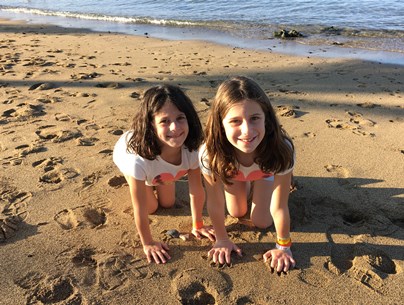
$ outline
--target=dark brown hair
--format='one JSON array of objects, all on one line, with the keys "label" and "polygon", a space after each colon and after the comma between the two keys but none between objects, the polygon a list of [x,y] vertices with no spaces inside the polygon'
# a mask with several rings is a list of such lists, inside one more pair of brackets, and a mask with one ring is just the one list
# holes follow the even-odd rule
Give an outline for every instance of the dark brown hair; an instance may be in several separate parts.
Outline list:
[{"label": "dark brown hair", "polygon": [[154,116],[163,106],[167,102],[173,103],[179,110],[185,114],[189,128],[189,132],[184,144],[189,151],[197,150],[203,141],[203,133],[202,126],[196,111],[190,99],[179,87],[171,85],[162,85],[149,88],[144,94],[139,109],[134,118],[132,124],[133,134],[128,143],[128,150],[134,152],[142,157],[153,161],[157,156],[161,154],[161,148],[154,130],[153,122]]},{"label": "dark brown hair", "polygon": [[237,172],[239,168],[239,164],[236,158],[235,148],[227,139],[222,122],[228,111],[232,106],[245,100],[249,100],[257,102],[261,107],[265,115],[265,134],[263,139],[256,149],[256,156],[255,161],[263,172],[270,173],[278,173],[287,170],[293,166],[294,154],[294,147],[292,141],[281,127],[268,97],[256,82],[246,77],[239,76],[230,79],[222,83],[219,87],[212,105],[205,130],[206,142],[206,151],[209,162],[207,164],[214,176],[218,177],[226,184],[230,184],[230,180]]}]

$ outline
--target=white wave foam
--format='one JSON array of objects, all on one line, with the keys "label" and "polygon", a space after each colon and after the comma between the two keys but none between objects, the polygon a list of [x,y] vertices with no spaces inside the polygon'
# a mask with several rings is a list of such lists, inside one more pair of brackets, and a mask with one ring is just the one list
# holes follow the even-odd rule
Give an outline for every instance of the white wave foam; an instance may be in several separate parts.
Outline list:
[{"label": "white wave foam", "polygon": [[36,15],[49,16],[71,18],[111,22],[119,23],[140,24],[164,25],[177,26],[200,26],[204,23],[196,22],[178,20],[155,19],[144,17],[136,17],[114,16],[91,14],[78,13],[65,11],[55,11],[45,10],[26,8],[20,8],[0,7],[0,11],[1,10],[8,12],[26,14],[32,14]]}]

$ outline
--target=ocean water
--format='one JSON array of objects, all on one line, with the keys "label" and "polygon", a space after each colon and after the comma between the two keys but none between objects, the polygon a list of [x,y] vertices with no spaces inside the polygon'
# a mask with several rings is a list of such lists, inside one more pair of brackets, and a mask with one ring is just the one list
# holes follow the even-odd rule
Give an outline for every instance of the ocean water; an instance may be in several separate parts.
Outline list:
[{"label": "ocean water", "polygon": [[[266,1],[180,0],[161,1],[131,0],[98,1],[92,0],[81,1],[77,0],[1,0],[0,5],[0,17],[21,20],[34,23],[49,23],[69,27],[81,27],[95,30],[119,32],[136,35],[147,35],[153,37],[169,39],[198,39],[227,44],[234,46],[296,54],[309,54],[321,56],[340,56],[404,64],[404,2],[400,0],[366,0],[312,1],[296,0]],[[282,39],[275,36],[282,30],[296,30],[303,36],[292,39]]]}]

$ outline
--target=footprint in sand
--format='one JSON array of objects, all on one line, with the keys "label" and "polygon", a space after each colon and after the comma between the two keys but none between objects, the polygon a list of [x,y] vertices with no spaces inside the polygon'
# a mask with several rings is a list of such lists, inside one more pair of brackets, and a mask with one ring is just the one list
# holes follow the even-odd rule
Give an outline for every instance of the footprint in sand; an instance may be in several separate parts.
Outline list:
[{"label": "footprint in sand", "polygon": [[128,283],[137,281],[147,277],[149,272],[148,263],[142,258],[136,258],[130,254],[124,253],[111,254],[109,253],[98,253],[95,248],[87,247],[77,249],[63,252],[58,256],[59,264],[70,264],[65,268],[69,269],[69,274],[74,278],[74,282],[87,287],[98,286],[104,290],[110,291],[124,287]]},{"label": "footprint in sand", "polygon": [[102,128],[93,121],[89,121],[85,119],[78,119],[77,121],[77,125],[79,125],[83,127],[87,130],[94,130],[96,131]]},{"label": "footprint in sand", "polygon": [[31,272],[22,278],[15,281],[16,285],[25,290],[28,290],[26,294],[27,296],[27,300],[26,304],[74,304],[76,305],[87,304],[87,302],[73,283],[72,279],[68,277],[46,277],[38,273],[33,273]]},{"label": "footprint in sand", "polygon": [[354,134],[359,135],[374,137],[375,135],[374,133],[365,131],[362,129],[365,127],[373,127],[377,124],[374,121],[364,118],[362,114],[348,111],[346,113],[349,117],[349,122],[344,121],[339,119],[332,118],[326,120],[326,122],[330,128],[343,129],[351,130]]},{"label": "footprint in sand", "polygon": [[314,269],[315,268],[309,268],[311,269],[302,270],[298,276],[299,279],[306,284],[311,286],[320,288],[324,287],[328,285],[326,284],[330,282],[330,280],[329,276],[325,273],[326,271]]},{"label": "footprint in sand", "polygon": [[63,164],[63,159],[58,157],[49,157],[51,158],[41,159],[36,161],[32,163],[32,166],[35,168],[40,168],[44,170],[46,172],[48,172],[55,169],[57,165]]},{"label": "footprint in sand", "polygon": [[118,89],[123,87],[123,85],[122,84],[115,82],[110,82],[106,83],[100,83],[95,86],[99,88],[103,88]]},{"label": "footprint in sand", "polygon": [[76,281],[85,286],[91,286],[96,284],[97,278],[96,267],[97,269],[97,260],[95,259],[96,251],[91,248],[80,248],[73,256],[71,260],[77,272],[74,272],[74,276]]},{"label": "footprint in sand", "polygon": [[383,294],[384,280],[389,276],[397,273],[397,267],[393,260],[387,254],[373,246],[365,243],[352,241],[351,236],[338,234],[334,235],[327,231],[327,237],[331,245],[331,255],[330,260],[324,266],[333,274],[340,275],[344,274],[354,279],[365,286],[376,292]]},{"label": "footprint in sand", "polygon": [[349,112],[345,112],[350,116],[350,122],[362,126],[374,127],[376,124],[377,123],[369,119],[364,118],[362,114],[348,111]]},{"label": "footprint in sand", "polygon": [[293,118],[297,116],[297,114],[295,110],[301,108],[297,106],[283,105],[279,105],[275,108],[277,115],[284,117],[291,117]]},{"label": "footprint in sand", "polygon": [[94,137],[89,137],[91,138],[82,138],[76,139],[76,142],[78,146],[94,146],[97,141],[98,143],[99,139]]},{"label": "footprint in sand", "polygon": [[46,114],[42,105],[38,105],[23,103],[16,105],[16,108],[14,108],[4,111],[1,116],[9,120],[14,121],[26,121]]},{"label": "footprint in sand", "polygon": [[27,207],[27,202],[31,199],[32,195],[31,193],[18,190],[10,185],[6,179],[1,179],[2,190],[0,192],[0,243],[5,241],[10,238],[16,235],[19,229],[20,224],[24,222],[28,216]]},{"label": "footprint in sand", "polygon": [[69,122],[73,120],[72,116],[68,115],[70,114],[61,113],[57,113],[54,115],[56,120],[58,121],[65,122]]},{"label": "footprint in sand", "polygon": [[58,103],[62,102],[62,99],[58,97],[47,97],[45,98],[37,98],[36,101],[44,104],[49,104]]},{"label": "footprint in sand", "polygon": [[192,268],[183,271],[176,275],[172,281],[172,287],[175,292],[177,298],[181,304],[219,304],[225,301],[228,294],[232,288],[232,284],[225,279],[221,273],[212,269],[196,269]]},{"label": "footprint in sand", "polygon": [[80,193],[94,186],[106,173],[102,171],[97,171],[83,178],[81,191],[80,189],[79,191]]},{"label": "footprint in sand", "polygon": [[31,145],[27,144],[23,144],[15,147],[16,152],[14,156],[7,157],[2,160],[2,165],[5,166],[11,165],[13,166],[22,164],[23,161],[26,156],[30,154],[38,153],[43,152],[47,150],[46,147],[40,146],[42,145],[33,144]]},{"label": "footprint in sand", "polygon": [[60,143],[75,139],[82,137],[82,133],[78,130],[77,129],[74,129],[70,130],[50,130],[52,131],[46,130],[47,131],[42,130],[38,130],[35,132],[40,139],[45,141],[50,140],[54,143]]},{"label": "footprint in sand", "polygon": [[344,178],[348,178],[349,176],[349,171],[345,168],[339,165],[330,164],[323,167],[327,170],[327,172],[333,173],[337,175],[337,177]]},{"label": "footprint in sand", "polygon": [[356,125],[348,123],[338,119],[332,118],[331,119],[327,119],[325,122],[327,123],[328,127],[332,128],[341,129],[345,129],[354,130],[358,128]]},{"label": "footprint in sand", "polygon": [[18,146],[15,148],[18,152],[18,157],[24,157],[30,154],[34,154],[47,151],[47,148],[41,145],[35,144],[27,145],[29,144],[26,144]]},{"label": "footprint in sand", "polygon": [[103,209],[98,207],[88,206],[81,206],[71,209],[65,209],[59,212],[54,216],[54,220],[59,224],[62,229],[67,230],[76,229],[74,228],[83,227],[97,228],[101,227],[107,223],[107,216]]},{"label": "footprint in sand", "polygon": [[125,269],[127,264],[123,259],[119,257],[112,256],[102,259],[98,264],[98,282],[102,289],[110,291],[119,288],[127,282],[128,278],[126,275]]},{"label": "footprint in sand", "polygon": [[56,85],[52,83],[37,83],[30,86],[31,87],[27,90],[47,90],[51,89],[56,88]]},{"label": "footprint in sand", "polygon": [[128,185],[126,180],[124,176],[120,175],[118,175],[113,177],[108,180],[108,185],[111,187],[115,188],[119,188],[123,186]]},{"label": "footprint in sand", "polygon": [[64,178],[61,172],[54,170],[51,171],[46,173],[39,178],[39,182],[49,184],[57,184],[61,183],[64,179]]},{"label": "footprint in sand", "polygon": [[345,168],[339,165],[336,165],[330,164],[323,167],[327,170],[327,172],[335,174],[339,178],[348,178],[349,176],[349,171]]}]

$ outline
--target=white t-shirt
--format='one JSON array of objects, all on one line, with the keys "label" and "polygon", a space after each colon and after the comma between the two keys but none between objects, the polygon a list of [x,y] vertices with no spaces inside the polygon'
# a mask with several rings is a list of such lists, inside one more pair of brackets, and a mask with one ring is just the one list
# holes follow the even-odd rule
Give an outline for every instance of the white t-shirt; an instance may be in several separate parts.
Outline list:
[{"label": "white t-shirt", "polygon": [[[274,173],[265,173],[261,171],[258,164],[254,163],[250,167],[246,167],[240,164],[239,167],[239,171],[236,176],[235,176],[230,180],[241,181],[252,181],[259,180],[264,179],[262,180],[272,181],[274,178]],[[198,157],[200,168],[202,173],[209,176],[212,174],[210,169],[208,165],[208,158],[206,150],[206,143],[200,147],[199,152],[199,159]],[[284,175],[289,173],[293,171],[294,165],[293,167],[282,172],[275,174],[278,175]]]},{"label": "white t-shirt", "polygon": [[119,139],[115,145],[113,153],[113,160],[121,172],[125,175],[133,177],[138,180],[145,181],[145,184],[151,186],[167,184],[173,183],[188,173],[189,169],[195,169],[199,167],[198,158],[198,152],[196,151],[190,152],[184,145],[182,149],[181,164],[179,165],[174,165],[167,162],[158,156],[155,160],[148,160],[132,152],[128,152],[127,147],[127,143],[134,131],[126,131]]}]

